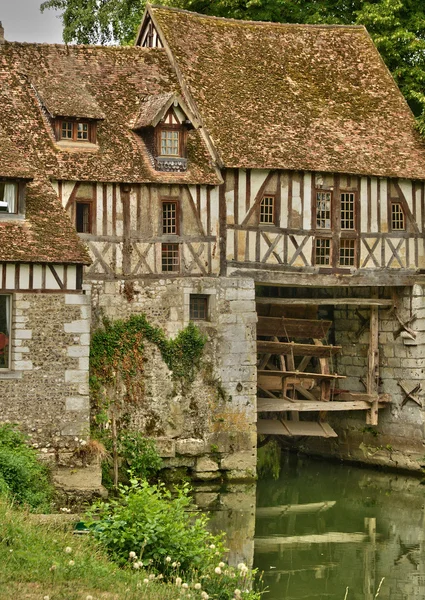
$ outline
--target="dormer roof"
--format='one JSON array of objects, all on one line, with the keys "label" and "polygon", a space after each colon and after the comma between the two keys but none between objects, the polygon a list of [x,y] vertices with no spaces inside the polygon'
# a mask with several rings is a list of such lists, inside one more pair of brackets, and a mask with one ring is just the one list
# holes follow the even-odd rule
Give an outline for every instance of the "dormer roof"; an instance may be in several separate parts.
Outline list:
[{"label": "dormer roof", "polygon": [[199,124],[196,118],[192,115],[190,110],[187,106],[182,97],[174,92],[155,95],[149,95],[144,97],[141,102],[139,114],[132,125],[132,129],[136,130],[141,128],[150,126],[155,127],[165,116],[171,106],[179,106],[188,118],[193,126],[193,127],[197,128]]},{"label": "dormer roof", "polygon": [[[144,21],[150,19],[179,76],[179,80],[188,102],[193,101],[222,164],[227,167],[242,168],[306,170],[355,174],[425,179],[425,146],[415,128],[414,117],[364,27],[360,26],[304,25],[243,21],[207,16],[167,7],[148,6]],[[142,22],[140,34],[145,30]]]}]

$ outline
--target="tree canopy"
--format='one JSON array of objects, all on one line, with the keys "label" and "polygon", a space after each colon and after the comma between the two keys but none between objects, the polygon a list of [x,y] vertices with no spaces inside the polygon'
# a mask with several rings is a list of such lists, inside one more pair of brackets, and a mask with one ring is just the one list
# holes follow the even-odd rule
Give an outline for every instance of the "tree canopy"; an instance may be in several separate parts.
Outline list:
[{"label": "tree canopy", "polygon": [[[362,24],[366,26],[384,60],[416,116],[420,117],[418,122],[421,132],[425,131],[425,5],[417,0],[162,0],[163,4],[206,14],[241,19],[296,23],[319,24]],[[145,0],[46,0],[41,6],[41,10],[52,8],[62,11],[63,41],[87,44],[99,43],[106,44],[116,40],[121,44],[130,44],[134,39],[146,4]]]}]

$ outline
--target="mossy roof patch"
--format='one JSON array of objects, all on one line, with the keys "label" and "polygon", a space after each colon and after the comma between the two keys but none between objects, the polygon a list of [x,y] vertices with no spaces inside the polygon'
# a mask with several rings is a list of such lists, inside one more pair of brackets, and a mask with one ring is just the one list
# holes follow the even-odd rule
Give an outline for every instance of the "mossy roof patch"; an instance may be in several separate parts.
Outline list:
[{"label": "mossy roof patch", "polygon": [[49,182],[39,179],[27,184],[26,195],[26,219],[21,221],[0,220],[0,261],[15,262],[65,263],[72,264],[90,264],[91,260],[85,246],[78,236],[67,215],[60,204],[56,194]]},{"label": "mossy roof patch", "polygon": [[414,127],[414,118],[365,29],[358,26],[320,26],[251,22],[205,16],[176,9],[154,6],[149,8],[162,37],[170,49],[222,160],[226,167],[296,169],[425,179],[425,147]]},{"label": "mossy roof patch", "polygon": [[[0,178],[5,177],[20,179],[33,179],[35,172],[30,166],[22,153],[11,139],[7,138],[0,129]],[[1,85],[1,77],[0,79],[0,87]]]},{"label": "mossy roof patch", "polygon": [[[16,143],[31,165],[37,166],[37,171],[52,179],[135,183],[140,182],[217,184],[219,180],[210,155],[198,131],[189,132],[190,144],[197,149],[185,173],[163,173],[155,171],[147,151],[137,134],[131,130],[130,125],[140,112],[141,100],[148,95],[175,93],[181,94],[176,78],[164,50],[155,50],[132,47],[80,46],[10,43],[0,45],[0,70],[4,75],[4,103],[0,101],[0,127],[8,138]],[[42,106],[59,115],[68,100],[64,97],[70,92],[68,110],[75,114],[62,116],[88,116],[92,108],[91,118],[105,116],[97,125],[98,148],[90,151],[84,146],[61,150],[55,143],[51,126]],[[72,84],[78,73],[82,80],[72,96]],[[69,69],[71,74],[70,81],[63,86],[61,81]],[[78,98],[82,89],[84,98]]]},{"label": "mossy roof patch", "polygon": [[133,129],[151,126],[157,116],[170,99],[174,97],[174,93],[164,93],[166,94],[150,95],[142,99],[139,112],[134,122]]}]

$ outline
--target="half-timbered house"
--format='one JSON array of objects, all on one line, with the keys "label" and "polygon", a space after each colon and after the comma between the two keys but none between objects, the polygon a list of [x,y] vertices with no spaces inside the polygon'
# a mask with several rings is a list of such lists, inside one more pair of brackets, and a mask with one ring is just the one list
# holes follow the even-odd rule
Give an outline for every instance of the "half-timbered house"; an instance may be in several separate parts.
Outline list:
[{"label": "half-timbered house", "polygon": [[[290,25],[246,22],[204,16],[175,9],[148,6],[134,47],[67,46],[6,43],[0,44],[1,89],[0,120],[2,135],[0,174],[0,283],[0,354],[1,416],[43,432],[46,448],[60,446],[61,435],[74,435],[74,428],[40,425],[33,414],[38,406],[59,420],[87,404],[87,374],[73,372],[88,367],[86,344],[88,315],[96,327],[104,315],[112,319],[142,312],[172,337],[192,319],[209,335],[204,367],[189,391],[178,393],[156,347],[147,345],[144,403],[131,413],[132,424],[154,438],[170,465],[188,466],[200,477],[216,478],[220,469],[237,478],[254,472],[257,433],[278,436],[322,453],[418,469],[424,437],[421,385],[425,357],[425,310],[422,273],[425,266],[425,147],[415,129],[413,116],[363,27]],[[48,301],[60,312],[62,299],[72,316],[62,325],[46,319],[72,341],[55,340],[55,355],[49,353],[53,337],[43,331]],[[48,375],[57,356],[62,356],[64,380],[73,390],[55,388]],[[45,378],[45,393],[22,393],[20,376]],[[14,397],[30,407],[27,420],[18,418]],[[27,327],[38,311],[44,318]],[[379,448],[370,432],[380,432]],[[22,337],[12,331],[26,326]],[[91,315],[85,303],[91,294]]]}]

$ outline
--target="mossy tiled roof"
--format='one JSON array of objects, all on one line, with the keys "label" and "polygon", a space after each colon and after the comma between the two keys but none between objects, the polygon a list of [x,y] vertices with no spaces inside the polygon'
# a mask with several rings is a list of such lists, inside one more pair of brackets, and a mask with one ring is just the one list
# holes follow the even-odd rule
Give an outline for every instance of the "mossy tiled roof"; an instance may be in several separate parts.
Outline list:
[{"label": "mossy tiled roof", "polygon": [[0,220],[0,261],[13,262],[35,262],[85,264],[90,264],[91,260],[87,251],[58,200],[57,196],[49,182],[45,180],[35,180],[27,184],[25,220]]},{"label": "mossy tiled roof", "polygon": [[[162,173],[155,171],[147,151],[138,134],[131,130],[131,124],[139,116],[142,99],[149,95],[181,93],[174,73],[164,50],[129,47],[76,46],[12,43],[0,45],[0,70],[4,75],[6,104],[0,103],[0,128],[8,138],[14,140],[29,162],[51,179],[110,182],[125,182],[194,183],[217,184],[219,180],[211,158],[198,130],[191,130],[188,135],[188,142],[193,151],[185,173]],[[90,148],[81,143],[81,151],[75,143],[72,148],[57,148],[46,110],[54,115],[102,118],[97,125],[98,148]],[[0,176],[4,174],[0,162]],[[63,115],[64,110],[73,114]]]},{"label": "mossy tiled roof", "polygon": [[154,6],[149,8],[162,39],[168,46],[225,166],[253,168],[277,168],[350,173],[425,179],[425,147],[414,127],[414,118],[365,29],[359,26],[320,26],[251,22],[205,16],[180,10]]}]

